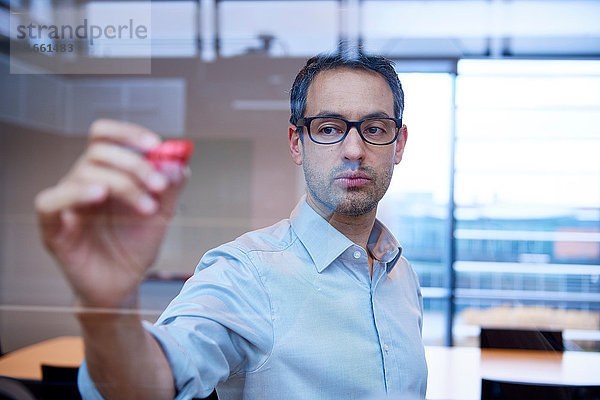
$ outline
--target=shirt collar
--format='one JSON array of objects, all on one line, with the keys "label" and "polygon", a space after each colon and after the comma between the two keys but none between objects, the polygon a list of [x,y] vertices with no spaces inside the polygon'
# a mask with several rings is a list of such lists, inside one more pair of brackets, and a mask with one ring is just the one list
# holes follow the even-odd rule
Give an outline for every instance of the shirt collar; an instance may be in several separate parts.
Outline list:
[{"label": "shirt collar", "polygon": [[376,219],[367,244],[367,247],[372,256],[377,260],[386,264],[387,273],[389,273],[400,257],[403,249],[394,236],[382,222]]},{"label": "shirt collar", "polygon": [[331,225],[313,209],[308,204],[304,195],[290,216],[291,225],[300,240],[309,253],[319,273],[320,273],[327,267],[348,248],[354,243],[337,230]]},{"label": "shirt collar", "polygon": [[[299,239],[307,250],[316,266],[316,270],[320,273],[354,243],[331,225],[312,208],[307,204],[305,194],[292,212],[290,218],[291,225]],[[393,268],[401,253],[400,245],[385,225],[376,219],[367,246],[373,257],[378,260],[387,264],[387,273]]]}]

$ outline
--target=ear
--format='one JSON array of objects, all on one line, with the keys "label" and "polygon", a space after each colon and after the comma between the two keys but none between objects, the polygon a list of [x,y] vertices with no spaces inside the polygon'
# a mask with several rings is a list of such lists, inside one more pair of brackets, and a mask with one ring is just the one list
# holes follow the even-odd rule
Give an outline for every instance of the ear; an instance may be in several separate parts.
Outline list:
[{"label": "ear", "polygon": [[402,125],[401,129],[400,129],[396,143],[395,158],[395,164],[399,164],[402,159],[403,154],[407,139],[408,134],[406,125]]},{"label": "ear", "polygon": [[290,124],[288,128],[288,137],[290,152],[293,162],[297,165],[302,165],[303,155],[302,157],[303,145],[300,139],[300,135],[299,128],[291,124]]}]

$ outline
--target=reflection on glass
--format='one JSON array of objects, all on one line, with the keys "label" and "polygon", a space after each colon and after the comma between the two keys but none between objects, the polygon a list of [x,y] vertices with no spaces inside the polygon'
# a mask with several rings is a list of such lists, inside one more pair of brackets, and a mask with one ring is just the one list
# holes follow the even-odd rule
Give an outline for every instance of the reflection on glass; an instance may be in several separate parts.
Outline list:
[{"label": "reflection on glass", "polygon": [[292,2],[280,1],[224,1],[218,3],[218,23],[219,51],[221,56],[229,57],[251,53],[267,54],[273,57],[302,57],[335,50],[339,39],[339,3],[334,1],[296,1]]},{"label": "reflection on glass", "polygon": [[447,301],[441,297],[447,296],[447,276],[444,264],[444,253],[448,239],[445,233],[447,216],[448,189],[449,144],[451,133],[452,77],[448,74],[421,74],[413,73],[400,75],[405,94],[405,109],[403,120],[408,129],[408,139],[402,162],[396,167],[390,188],[378,207],[378,216],[391,230],[403,246],[403,255],[408,259],[419,276],[420,283],[423,289],[425,317],[423,334],[426,344],[444,344],[444,338]]},{"label": "reflection on glass", "polygon": [[[101,26],[117,25],[131,21],[134,26],[143,25],[147,31],[147,37],[151,39],[151,46],[138,44],[139,40],[128,39],[127,30],[124,30],[123,34],[118,41],[108,38],[99,38],[94,45],[88,47],[89,57],[104,58],[128,58],[151,57],[155,58],[168,57],[196,57],[198,47],[197,42],[198,35],[197,26],[197,2],[186,0],[188,1],[126,1],[122,2],[110,1],[92,1],[86,4],[85,9],[89,23]],[[114,20],[116,15],[120,16],[120,19]]]},{"label": "reflection on glass", "polygon": [[446,331],[446,323],[448,303],[446,299],[426,297],[428,296],[425,292],[423,303],[424,307],[423,328],[423,341],[425,345],[432,346],[443,346],[445,342],[444,332]]}]

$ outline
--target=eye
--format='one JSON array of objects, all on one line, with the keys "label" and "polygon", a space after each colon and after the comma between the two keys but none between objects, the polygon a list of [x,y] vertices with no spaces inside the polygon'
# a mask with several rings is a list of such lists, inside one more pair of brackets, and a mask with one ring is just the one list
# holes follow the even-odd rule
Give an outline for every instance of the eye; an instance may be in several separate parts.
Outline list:
[{"label": "eye", "polygon": [[363,136],[372,138],[376,140],[386,140],[394,136],[396,131],[396,124],[393,119],[385,118],[376,118],[364,120],[361,126],[361,131]]},{"label": "eye", "polygon": [[315,132],[319,135],[324,136],[337,136],[342,135],[346,132],[346,127],[344,122],[340,120],[328,118],[319,118],[314,120],[311,126],[311,131]]},{"label": "eye", "polygon": [[382,129],[377,127],[369,127],[368,129],[367,127],[366,133],[368,133],[369,135],[373,135],[382,134],[386,132]]},{"label": "eye", "polygon": [[328,136],[331,135],[341,134],[343,132],[338,128],[340,127],[329,126],[324,127],[320,128],[319,133],[320,134]]},{"label": "eye", "polygon": [[371,121],[367,126],[363,126],[363,134],[370,136],[381,136],[386,134],[387,132],[385,125],[386,124],[383,124]]}]

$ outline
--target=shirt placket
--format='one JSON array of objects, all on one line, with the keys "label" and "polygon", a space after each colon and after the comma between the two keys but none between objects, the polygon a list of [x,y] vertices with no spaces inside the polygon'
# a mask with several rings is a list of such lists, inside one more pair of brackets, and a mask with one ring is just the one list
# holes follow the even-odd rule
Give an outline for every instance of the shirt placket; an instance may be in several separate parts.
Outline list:
[{"label": "shirt placket", "polygon": [[374,319],[374,323],[378,337],[382,361],[384,382],[386,392],[393,391],[393,384],[392,380],[393,376],[394,360],[392,344],[390,333],[383,314],[378,305],[376,292],[379,285],[386,275],[385,266],[376,260],[373,267],[373,277],[371,281],[371,300],[372,314]]}]

